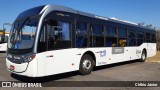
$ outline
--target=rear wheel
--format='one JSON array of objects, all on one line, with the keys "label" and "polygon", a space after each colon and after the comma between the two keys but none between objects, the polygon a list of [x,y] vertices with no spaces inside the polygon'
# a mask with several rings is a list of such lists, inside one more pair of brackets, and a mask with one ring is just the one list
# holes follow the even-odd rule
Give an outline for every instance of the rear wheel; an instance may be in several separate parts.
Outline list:
[{"label": "rear wheel", "polygon": [[83,75],[87,75],[90,74],[93,69],[93,58],[89,55],[87,54],[83,56],[81,60],[79,68],[79,72]]},{"label": "rear wheel", "polygon": [[142,52],[140,61],[144,62],[146,59],[146,51],[144,49]]}]

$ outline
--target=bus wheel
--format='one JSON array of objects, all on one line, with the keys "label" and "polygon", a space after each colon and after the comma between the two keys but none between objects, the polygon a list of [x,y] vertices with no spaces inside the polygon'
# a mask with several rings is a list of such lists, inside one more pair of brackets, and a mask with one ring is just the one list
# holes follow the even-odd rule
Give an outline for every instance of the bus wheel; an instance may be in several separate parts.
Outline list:
[{"label": "bus wheel", "polygon": [[81,60],[79,68],[79,72],[83,75],[87,75],[90,74],[93,69],[93,58],[89,55],[87,54],[83,56]]},{"label": "bus wheel", "polygon": [[146,51],[144,49],[142,52],[140,61],[144,62],[146,59]]}]

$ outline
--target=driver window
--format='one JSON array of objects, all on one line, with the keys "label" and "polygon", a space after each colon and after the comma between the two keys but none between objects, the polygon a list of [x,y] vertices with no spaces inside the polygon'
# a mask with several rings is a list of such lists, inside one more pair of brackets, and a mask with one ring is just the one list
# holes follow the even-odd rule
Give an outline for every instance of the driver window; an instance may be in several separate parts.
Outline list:
[{"label": "driver window", "polygon": [[43,25],[40,32],[39,37],[38,44],[37,48],[38,46],[37,50],[39,53],[42,52],[46,51],[47,49],[46,36],[46,28],[45,30],[46,26],[44,25]]}]

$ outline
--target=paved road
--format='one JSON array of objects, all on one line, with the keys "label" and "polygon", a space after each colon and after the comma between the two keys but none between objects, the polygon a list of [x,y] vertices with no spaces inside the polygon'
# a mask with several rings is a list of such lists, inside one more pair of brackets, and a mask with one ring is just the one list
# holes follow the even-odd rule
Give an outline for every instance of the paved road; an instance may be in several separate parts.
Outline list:
[{"label": "paved road", "polygon": [[[0,53],[0,81],[17,81],[28,82],[32,82],[36,80],[36,82],[41,82],[48,85],[54,83],[54,81],[160,81],[160,64],[158,63],[153,63],[147,62],[143,63],[138,61],[137,60],[123,63],[116,64],[99,67],[94,70],[91,75],[87,75],[85,76],[79,75],[79,73],[75,71],[75,72],[68,73],[56,75],[50,76],[43,78],[35,78],[37,79],[29,78],[25,77],[13,74],[12,74],[6,70],[5,59],[5,53]],[[105,89],[113,90],[111,89],[117,90],[121,89],[122,90],[134,89],[153,90],[160,90],[160,88],[158,87],[154,88],[148,87],[136,87],[132,88],[128,87],[120,87],[122,88],[116,87],[101,87],[103,88],[97,87],[84,87],[78,88],[74,87],[68,88],[70,87],[61,88],[57,87],[51,88],[47,88],[48,90],[53,89],[68,89],[75,90],[73,89],[79,90],[84,89],[91,90],[96,89],[94,90],[100,89],[107,90]],[[28,89],[26,88],[20,88],[23,89]],[[0,88],[0,89],[4,89],[5,90],[4,88]],[[18,89],[16,88],[11,88],[14,89]],[[42,89],[41,87],[40,89]]]}]

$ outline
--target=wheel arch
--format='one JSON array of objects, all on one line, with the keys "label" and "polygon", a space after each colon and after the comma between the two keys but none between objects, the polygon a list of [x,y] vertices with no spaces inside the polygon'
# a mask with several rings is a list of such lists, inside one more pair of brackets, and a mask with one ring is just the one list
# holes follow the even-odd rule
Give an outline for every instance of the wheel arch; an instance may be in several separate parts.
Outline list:
[{"label": "wheel arch", "polygon": [[92,57],[94,62],[94,66],[96,66],[96,59],[95,54],[91,51],[87,51],[82,55],[81,60],[83,56],[87,54],[91,56]]},{"label": "wheel arch", "polygon": [[145,47],[142,51],[142,52],[145,51],[145,54],[147,58],[147,51]]}]

